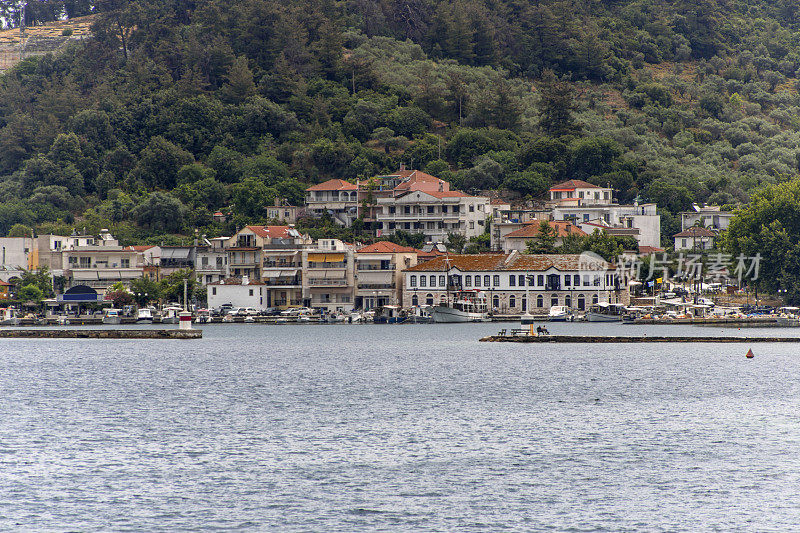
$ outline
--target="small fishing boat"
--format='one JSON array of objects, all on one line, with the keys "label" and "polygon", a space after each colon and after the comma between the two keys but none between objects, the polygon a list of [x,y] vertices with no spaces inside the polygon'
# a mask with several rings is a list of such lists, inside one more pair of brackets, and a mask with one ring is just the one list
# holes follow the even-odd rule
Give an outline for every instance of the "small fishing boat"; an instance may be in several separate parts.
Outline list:
[{"label": "small fishing boat", "polygon": [[376,309],[373,321],[376,324],[392,324],[401,323],[406,320],[406,316],[401,311],[398,306],[390,305],[385,305]]},{"label": "small fishing boat", "polygon": [[482,291],[472,290],[466,290],[462,291],[456,291],[453,297],[442,303],[433,306],[432,311],[432,316],[435,323],[442,323],[484,322],[489,320],[486,298]]},{"label": "small fishing boat", "polygon": [[183,311],[183,309],[179,307],[175,306],[170,306],[162,309],[162,313],[161,324],[178,324],[179,320],[179,313]]},{"label": "small fishing boat", "polygon": [[119,325],[121,322],[121,310],[112,308],[104,310],[103,314],[102,323],[109,325]]},{"label": "small fishing boat", "polygon": [[571,311],[569,307],[556,305],[551,307],[549,313],[548,321],[555,322],[559,322],[568,321],[571,317]]},{"label": "small fishing boat", "polygon": [[624,305],[620,304],[611,304],[604,302],[600,302],[600,303],[592,305],[586,315],[586,320],[589,322],[618,322],[622,321],[622,317],[626,314],[626,309]]}]

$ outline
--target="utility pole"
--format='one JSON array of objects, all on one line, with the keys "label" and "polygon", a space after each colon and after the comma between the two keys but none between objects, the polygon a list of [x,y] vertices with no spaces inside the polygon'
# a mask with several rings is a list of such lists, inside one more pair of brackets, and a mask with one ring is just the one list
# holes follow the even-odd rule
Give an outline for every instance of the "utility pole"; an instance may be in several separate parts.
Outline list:
[{"label": "utility pole", "polygon": [[188,286],[188,279],[184,278],[183,282],[184,298],[183,296],[184,304],[184,311],[188,311],[187,306]]}]

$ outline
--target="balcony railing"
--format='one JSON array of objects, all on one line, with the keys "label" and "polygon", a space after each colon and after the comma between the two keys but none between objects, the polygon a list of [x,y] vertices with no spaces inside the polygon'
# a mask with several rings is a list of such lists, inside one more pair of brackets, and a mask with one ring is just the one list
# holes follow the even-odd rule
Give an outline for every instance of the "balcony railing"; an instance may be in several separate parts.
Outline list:
[{"label": "balcony railing", "polygon": [[395,271],[396,265],[391,263],[387,268],[383,268],[379,265],[359,264],[357,267],[358,271],[364,272],[365,271],[384,271],[382,272],[391,271]]},{"label": "balcony railing", "polygon": [[268,287],[301,287],[302,284],[300,278],[266,278],[261,281]]},{"label": "balcony railing", "polygon": [[330,286],[348,286],[348,280],[344,279],[334,279],[314,278],[310,278],[308,281],[309,286],[319,287]]},{"label": "balcony railing", "polygon": [[358,286],[359,289],[393,289],[397,286],[393,284],[369,283],[359,283]]}]

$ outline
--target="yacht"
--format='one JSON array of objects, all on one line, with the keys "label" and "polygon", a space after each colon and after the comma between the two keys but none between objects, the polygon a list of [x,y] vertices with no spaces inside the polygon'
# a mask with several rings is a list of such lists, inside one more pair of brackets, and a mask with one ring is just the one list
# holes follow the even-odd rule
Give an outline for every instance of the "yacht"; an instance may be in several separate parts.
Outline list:
[{"label": "yacht", "polygon": [[136,322],[139,323],[153,323],[153,309],[148,307],[146,308],[141,308],[137,311],[137,315]]},{"label": "yacht", "polygon": [[179,320],[179,313],[184,310],[180,307],[174,306],[171,306],[163,308],[162,313],[161,324],[178,324]]},{"label": "yacht", "polygon": [[559,305],[550,307],[549,316],[549,321],[568,321],[571,317],[570,308],[565,306],[557,306]]},{"label": "yacht", "polygon": [[618,322],[622,321],[623,317],[626,313],[626,307],[621,304],[611,304],[604,302],[600,302],[600,303],[592,305],[586,315],[586,320],[589,322]]},{"label": "yacht", "polygon": [[472,290],[474,291],[457,291],[448,301],[433,306],[431,313],[434,322],[439,323],[482,322],[489,321],[488,309],[486,299],[484,292]]}]

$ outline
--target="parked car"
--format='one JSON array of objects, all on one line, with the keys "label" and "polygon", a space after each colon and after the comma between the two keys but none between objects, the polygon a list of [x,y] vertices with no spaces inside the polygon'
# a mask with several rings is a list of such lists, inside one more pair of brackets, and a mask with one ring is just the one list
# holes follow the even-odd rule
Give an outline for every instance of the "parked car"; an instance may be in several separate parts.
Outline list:
[{"label": "parked car", "polygon": [[254,308],[250,307],[240,307],[235,309],[231,310],[230,314],[236,316],[254,316],[258,315],[258,311]]},{"label": "parked car", "polygon": [[212,310],[211,313],[212,316],[224,316],[230,313],[233,308],[232,304],[228,303],[220,306]]}]

